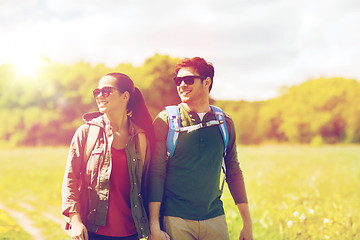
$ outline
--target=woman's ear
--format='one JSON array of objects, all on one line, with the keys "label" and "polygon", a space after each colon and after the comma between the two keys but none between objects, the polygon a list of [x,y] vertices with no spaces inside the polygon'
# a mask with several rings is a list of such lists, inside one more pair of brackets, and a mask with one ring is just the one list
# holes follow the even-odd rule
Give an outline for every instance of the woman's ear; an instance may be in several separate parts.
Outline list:
[{"label": "woman's ear", "polygon": [[126,102],[129,102],[130,97],[130,93],[127,91],[126,90],[123,94],[124,100],[126,100]]}]

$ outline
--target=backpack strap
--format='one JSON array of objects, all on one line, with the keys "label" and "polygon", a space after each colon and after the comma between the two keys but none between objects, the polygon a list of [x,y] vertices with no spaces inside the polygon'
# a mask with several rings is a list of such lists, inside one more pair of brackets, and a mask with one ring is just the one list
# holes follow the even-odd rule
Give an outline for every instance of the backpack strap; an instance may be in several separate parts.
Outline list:
[{"label": "backpack strap", "polygon": [[[226,167],[224,159],[229,139],[229,135],[225,120],[225,116],[222,110],[218,107],[210,105],[215,114],[216,120],[213,120],[206,123],[201,123],[193,126],[181,127],[181,121],[180,116],[179,107],[175,105],[176,106],[169,106],[165,107],[168,115],[169,128],[168,132],[167,143],[167,153],[169,158],[173,156],[178,139],[179,133],[185,131],[189,132],[205,127],[213,126],[214,125],[218,125],[220,131],[223,139],[224,145],[222,168],[225,175],[226,175]],[[225,176],[221,185],[221,192],[223,192],[223,188],[225,181]]]},{"label": "backpack strap", "polygon": [[218,107],[211,105],[210,106],[213,110],[215,114],[216,118],[220,123],[218,126],[223,138],[224,144],[224,151],[223,156],[222,167],[224,174],[224,178],[221,185],[221,192],[223,192],[223,189],[226,177],[226,167],[224,159],[226,155],[226,151],[229,139],[229,132],[228,134],[227,126],[225,120],[225,116],[222,110]]},{"label": "backpack strap", "polygon": [[224,151],[223,155],[225,156],[228,143],[229,139],[229,136],[225,120],[225,116],[222,110],[216,106],[210,105],[213,110],[215,114],[216,119],[205,123],[198,123],[200,124],[185,127],[181,127],[181,122],[179,108],[178,106],[169,106],[165,107],[167,111],[168,116],[169,128],[167,140],[167,147],[168,155],[172,158],[176,146],[179,133],[185,131],[190,132],[205,127],[209,127],[214,125],[218,125],[223,138],[224,144]]},{"label": "backpack strap", "polygon": [[100,132],[100,128],[101,127],[90,124],[89,127],[87,139],[85,143],[84,152],[84,159],[83,157],[84,162],[87,162],[89,158],[97,140]]},{"label": "backpack strap", "polygon": [[178,140],[179,132],[180,127],[181,123],[179,108],[179,107],[175,105],[173,106],[169,106],[165,107],[168,115],[169,128],[168,133],[167,140],[166,145],[167,143],[167,151],[168,157],[172,157]]},{"label": "backpack strap", "polygon": [[229,136],[225,120],[225,116],[222,110],[218,107],[211,105],[210,106],[215,114],[216,119],[218,120],[220,124],[219,123],[219,128],[223,138],[224,144],[224,156],[225,156],[228,143],[229,139]]},{"label": "backpack strap", "polygon": [[146,137],[145,133],[139,133],[138,136],[138,147],[137,151],[140,155],[142,161],[144,165],[145,162],[146,150],[147,145],[146,147],[147,142],[146,141]]},{"label": "backpack strap", "polygon": [[201,123],[194,125],[184,127],[180,127],[177,131],[182,132],[191,132],[197,130],[201,128],[208,127],[215,125],[220,125],[220,121],[218,120],[212,120],[210,121],[209,121],[205,123]]}]

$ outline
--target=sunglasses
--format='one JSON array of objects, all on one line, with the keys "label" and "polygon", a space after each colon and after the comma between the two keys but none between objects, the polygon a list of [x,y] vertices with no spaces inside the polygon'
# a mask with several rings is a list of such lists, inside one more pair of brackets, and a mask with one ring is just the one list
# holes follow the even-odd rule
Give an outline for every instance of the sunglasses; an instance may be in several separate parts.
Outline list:
[{"label": "sunglasses", "polygon": [[206,78],[202,76],[185,76],[183,77],[176,77],[172,80],[174,80],[176,85],[178,86],[182,85],[181,84],[183,80],[186,85],[190,85],[194,84],[195,79],[198,78],[202,79],[202,80]]},{"label": "sunglasses", "polygon": [[113,91],[117,90],[117,88],[108,86],[109,87],[104,87],[101,89],[97,88],[93,90],[93,94],[96,99],[99,95],[101,93],[104,98],[105,96],[105,98],[109,96]]}]

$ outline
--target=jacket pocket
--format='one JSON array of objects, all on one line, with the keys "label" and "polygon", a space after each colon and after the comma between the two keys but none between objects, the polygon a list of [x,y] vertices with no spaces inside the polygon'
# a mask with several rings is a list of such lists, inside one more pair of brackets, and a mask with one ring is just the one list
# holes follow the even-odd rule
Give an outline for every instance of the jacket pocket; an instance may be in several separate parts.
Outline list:
[{"label": "jacket pocket", "polygon": [[94,188],[97,183],[97,179],[99,174],[99,166],[101,159],[102,159],[104,150],[101,148],[97,148],[92,151],[88,161],[87,164],[87,174],[86,178],[89,180],[87,182],[89,186]]}]

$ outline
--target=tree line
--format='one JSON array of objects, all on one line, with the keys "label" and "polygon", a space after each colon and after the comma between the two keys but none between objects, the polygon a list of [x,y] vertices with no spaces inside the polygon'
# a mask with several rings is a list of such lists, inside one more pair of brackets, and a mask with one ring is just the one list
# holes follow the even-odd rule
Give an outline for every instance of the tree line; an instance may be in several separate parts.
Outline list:
[{"label": "tree line", "polygon": [[282,93],[276,98],[260,102],[243,102],[225,101],[217,102],[218,105],[231,113],[237,127],[239,142],[247,144],[255,144],[267,142],[282,142],[314,144],[353,143],[360,143],[360,105],[358,104],[360,100],[360,83],[356,80],[337,77],[338,78],[322,78],[306,81],[299,85],[281,89]]},{"label": "tree line", "polygon": [[[40,68],[36,77],[32,76],[18,76],[16,66],[9,64],[0,65],[0,112],[2,123],[0,130],[0,146],[6,147],[25,146],[68,145],[77,127],[83,123],[81,117],[84,113],[97,110],[92,92],[101,77],[110,72],[119,72],[129,75],[142,92],[153,117],[167,105],[176,104],[180,101],[174,84],[171,80],[174,76],[174,66],[179,59],[157,54],[145,60],[143,65],[137,66],[127,63],[120,64],[114,68],[109,68],[103,64],[92,65],[85,62],[79,62],[73,65],[49,62]],[[340,78],[321,78],[304,82],[300,85],[281,89],[283,93],[273,99],[258,102],[236,101],[211,101],[220,107],[231,115],[236,127],[238,144],[257,144],[271,142],[310,143],[314,144],[331,143],[360,143],[360,107],[358,103],[360,99],[360,83],[356,80]]]}]

